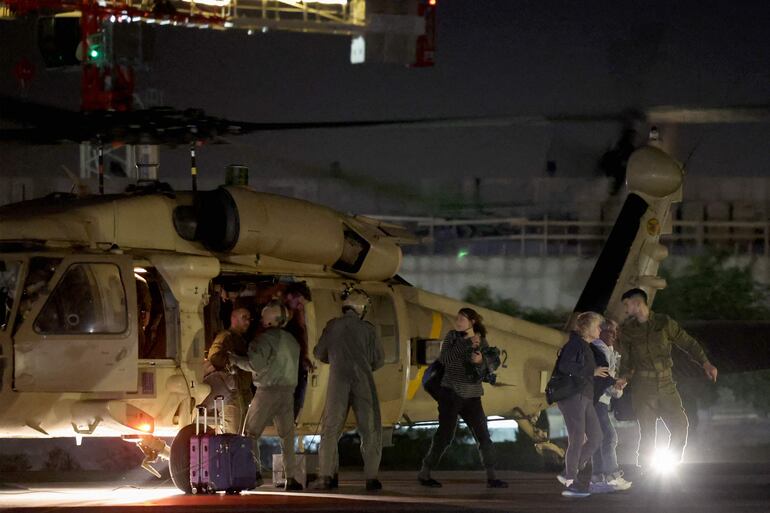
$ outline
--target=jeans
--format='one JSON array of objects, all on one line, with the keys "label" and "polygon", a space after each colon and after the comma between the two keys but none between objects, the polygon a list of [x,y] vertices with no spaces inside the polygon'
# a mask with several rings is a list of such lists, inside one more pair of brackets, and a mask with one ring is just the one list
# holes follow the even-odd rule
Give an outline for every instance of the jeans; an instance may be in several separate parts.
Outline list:
[{"label": "jeans", "polygon": [[616,450],[618,443],[618,435],[611,421],[609,410],[609,405],[599,402],[595,403],[595,410],[603,435],[603,439],[600,447],[596,451],[593,456],[593,473],[598,474],[612,475],[619,470]]},{"label": "jeans", "polygon": [[593,403],[592,397],[587,397],[581,394],[577,394],[569,398],[558,402],[557,404],[564,418],[568,433],[568,447],[565,458],[565,478],[572,480],[578,478],[578,471],[590,463],[593,455],[601,444],[603,436]]}]

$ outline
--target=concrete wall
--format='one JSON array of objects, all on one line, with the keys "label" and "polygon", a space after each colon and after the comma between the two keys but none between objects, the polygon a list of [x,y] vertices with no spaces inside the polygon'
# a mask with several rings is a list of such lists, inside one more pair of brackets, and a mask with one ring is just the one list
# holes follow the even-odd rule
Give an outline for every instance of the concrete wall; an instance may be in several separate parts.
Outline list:
[{"label": "concrete wall", "polygon": [[[572,310],[595,264],[595,258],[583,258],[571,256],[555,257],[480,257],[469,255],[463,257],[451,256],[414,256],[406,255],[400,273],[408,282],[432,292],[460,299],[467,286],[487,285],[494,295],[514,299],[524,306],[534,308],[565,309]],[[730,262],[742,265],[751,264],[755,279],[761,283],[770,284],[770,262],[765,258],[736,257]],[[690,258],[673,256],[664,261],[663,267],[674,273],[688,264]]]}]

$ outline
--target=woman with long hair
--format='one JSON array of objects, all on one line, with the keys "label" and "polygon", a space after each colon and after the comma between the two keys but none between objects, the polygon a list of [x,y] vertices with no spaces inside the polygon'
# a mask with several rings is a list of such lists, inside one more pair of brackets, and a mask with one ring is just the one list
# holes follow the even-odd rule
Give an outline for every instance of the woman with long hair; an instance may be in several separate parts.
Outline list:
[{"label": "woman with long hair", "polygon": [[593,312],[584,312],[577,317],[574,330],[558,356],[558,372],[571,376],[579,385],[572,396],[556,402],[564,418],[568,433],[568,447],[565,458],[565,473],[558,478],[567,488],[561,494],[572,497],[585,497],[590,495],[589,490],[592,470],[591,463],[592,456],[601,444],[603,436],[593,403],[594,386],[593,377],[609,377],[608,367],[597,367],[590,344],[594,340],[599,338],[601,325],[604,319],[600,314]]},{"label": "woman with long hair", "polygon": [[472,372],[474,366],[479,369],[485,364],[481,351],[488,346],[486,338],[487,332],[481,315],[471,308],[461,308],[456,316],[454,329],[448,332],[442,344],[439,360],[445,369],[438,395],[439,425],[433,437],[430,449],[424,459],[418,477],[420,484],[429,487],[441,487],[441,483],[431,477],[431,471],[438,463],[454,437],[458,421],[458,415],[463,419],[472,432],[478,444],[479,452],[487,474],[487,486],[491,488],[506,488],[509,484],[496,478],[493,446],[481,400],[483,389],[479,372]]}]

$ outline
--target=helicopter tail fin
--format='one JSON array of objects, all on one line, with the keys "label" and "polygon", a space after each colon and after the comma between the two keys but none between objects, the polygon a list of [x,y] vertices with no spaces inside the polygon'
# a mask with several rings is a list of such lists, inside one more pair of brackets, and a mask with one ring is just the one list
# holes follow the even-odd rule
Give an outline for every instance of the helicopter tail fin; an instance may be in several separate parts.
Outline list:
[{"label": "helicopter tail fin", "polygon": [[681,201],[683,177],[683,171],[681,165],[660,148],[653,143],[635,151],[629,159],[627,170],[627,182],[629,193],[614,226],[576,305],[569,326],[577,313],[588,311],[604,313],[612,319],[619,320],[624,316],[620,297],[626,290],[636,287],[644,289],[648,294],[651,305],[656,292],[666,286],[665,280],[657,275],[660,262],[668,256],[668,249],[660,243],[660,235],[671,233],[672,215],[672,204]]}]

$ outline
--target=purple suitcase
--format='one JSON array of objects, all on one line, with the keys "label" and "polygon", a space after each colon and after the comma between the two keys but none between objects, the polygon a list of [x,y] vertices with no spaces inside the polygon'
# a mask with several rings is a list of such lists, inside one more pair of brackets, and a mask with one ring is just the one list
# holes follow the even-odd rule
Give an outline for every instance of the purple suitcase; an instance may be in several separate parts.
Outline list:
[{"label": "purple suitcase", "polygon": [[233,434],[213,435],[209,442],[209,489],[215,491],[225,491],[229,493],[237,493],[241,491],[256,488],[256,466],[253,455],[251,438]]},{"label": "purple suitcase", "polygon": [[[257,471],[253,455],[251,438],[232,434],[222,434],[222,418],[217,411],[223,411],[224,401],[220,395],[214,401],[214,413],[215,435],[205,434],[207,421],[207,413],[204,407],[198,410],[196,421],[196,435],[191,438],[190,447],[190,479],[193,493],[214,493],[218,491],[224,491],[228,493],[237,493],[244,490],[255,488]],[[203,410],[204,422],[203,434],[200,434],[200,410]]]},{"label": "purple suitcase", "polygon": [[[208,427],[207,411],[205,407],[200,407],[196,410],[195,429],[195,433],[190,440],[190,481],[193,494],[199,493],[208,493],[210,476],[209,473],[209,448],[212,435],[206,434]],[[200,420],[201,410],[203,413],[203,419],[202,430]]]}]

